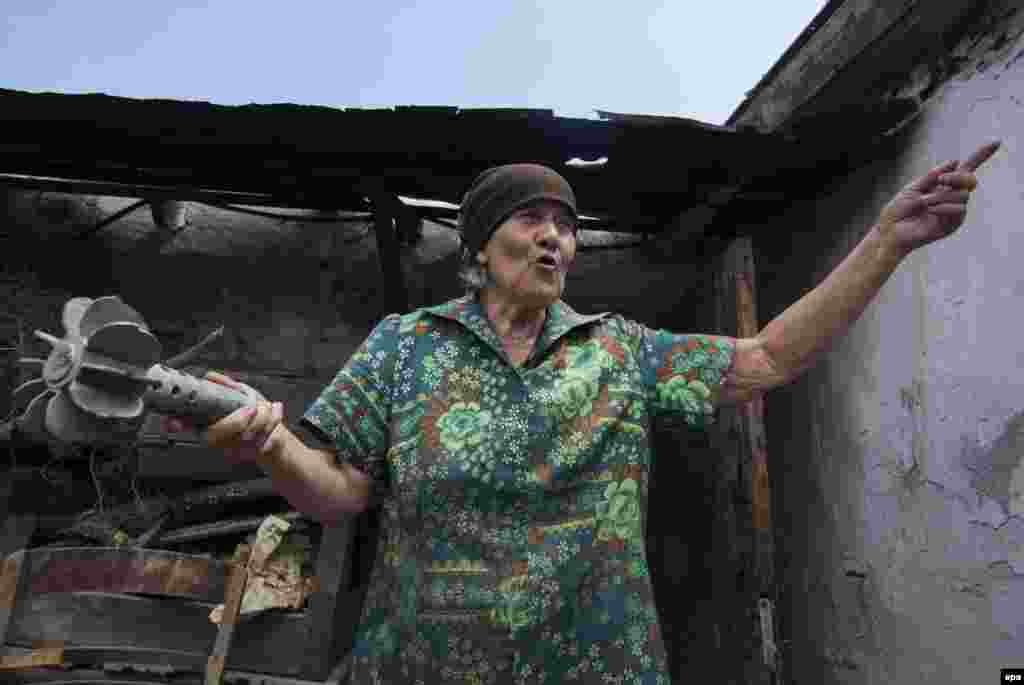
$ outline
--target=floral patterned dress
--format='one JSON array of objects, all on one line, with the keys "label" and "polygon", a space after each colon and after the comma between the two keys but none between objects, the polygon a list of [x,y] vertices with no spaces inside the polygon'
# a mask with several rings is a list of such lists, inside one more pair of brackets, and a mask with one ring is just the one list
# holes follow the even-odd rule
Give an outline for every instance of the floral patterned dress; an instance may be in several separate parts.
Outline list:
[{"label": "floral patterned dress", "polygon": [[520,367],[512,365],[476,297],[467,296],[441,305],[383,319],[305,414],[304,421],[335,444],[338,457],[372,474],[382,511],[382,535],[348,669],[353,683],[611,683],[655,685],[670,682],[644,546],[652,415],[676,412],[697,429],[713,421],[713,400],[734,358],[735,339],[719,336],[670,334],[611,314],[582,316],[560,301],[548,307],[545,324],[531,357]]}]

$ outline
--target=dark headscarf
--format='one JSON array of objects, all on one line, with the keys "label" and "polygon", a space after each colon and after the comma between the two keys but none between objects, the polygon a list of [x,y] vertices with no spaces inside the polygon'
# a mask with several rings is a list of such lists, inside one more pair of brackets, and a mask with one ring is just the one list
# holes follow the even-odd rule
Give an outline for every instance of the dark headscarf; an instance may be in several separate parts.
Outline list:
[{"label": "dark headscarf", "polygon": [[512,213],[528,203],[542,199],[557,201],[565,205],[575,218],[577,212],[575,196],[569,184],[561,175],[549,168],[538,164],[510,164],[490,168],[479,174],[465,194],[462,202],[459,221],[464,245],[473,256],[483,247],[500,224]]}]

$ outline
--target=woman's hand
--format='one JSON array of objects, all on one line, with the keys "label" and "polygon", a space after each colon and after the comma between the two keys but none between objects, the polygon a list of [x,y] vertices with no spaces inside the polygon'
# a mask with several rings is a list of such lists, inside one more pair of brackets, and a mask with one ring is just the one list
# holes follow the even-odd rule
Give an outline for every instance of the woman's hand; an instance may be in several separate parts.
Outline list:
[{"label": "woman's hand", "polygon": [[878,229],[884,240],[902,257],[917,248],[953,234],[962,224],[965,218],[970,194],[979,184],[974,172],[995,153],[1001,145],[1000,140],[982,146],[965,162],[959,165],[955,160],[936,167],[904,188],[882,210],[879,218]]},{"label": "woman's hand", "polygon": [[[240,408],[211,425],[201,432],[203,440],[209,446],[223,449],[228,460],[234,463],[255,462],[262,456],[271,452],[275,446],[274,433],[283,420],[283,405],[279,402],[269,402],[250,387],[225,375],[210,371],[205,376],[206,380],[243,391],[249,390],[261,398],[256,404]],[[173,432],[194,428],[189,421],[180,418],[167,416],[162,419],[164,431]]]}]

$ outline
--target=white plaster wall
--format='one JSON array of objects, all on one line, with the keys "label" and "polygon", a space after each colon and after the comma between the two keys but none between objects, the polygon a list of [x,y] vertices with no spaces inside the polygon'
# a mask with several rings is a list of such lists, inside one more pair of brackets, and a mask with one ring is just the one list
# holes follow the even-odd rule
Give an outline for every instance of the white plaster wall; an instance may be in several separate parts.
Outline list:
[{"label": "white plaster wall", "polygon": [[[789,668],[793,683],[995,683],[1000,667],[1024,665],[1024,393],[1024,105],[1024,58],[1024,41],[1019,40],[983,71],[948,82],[931,98],[898,159],[882,160],[832,188],[814,207],[798,209],[761,241],[765,316],[773,316],[826,275],[862,236],[885,201],[907,182],[943,160],[964,157],[983,141],[1000,137],[1005,145],[980,172],[981,186],[972,199],[968,221],[956,235],[910,255],[852,329],[815,368],[790,387],[769,395],[769,441],[788,639],[792,639]],[[790,243],[769,245],[784,227]]]}]

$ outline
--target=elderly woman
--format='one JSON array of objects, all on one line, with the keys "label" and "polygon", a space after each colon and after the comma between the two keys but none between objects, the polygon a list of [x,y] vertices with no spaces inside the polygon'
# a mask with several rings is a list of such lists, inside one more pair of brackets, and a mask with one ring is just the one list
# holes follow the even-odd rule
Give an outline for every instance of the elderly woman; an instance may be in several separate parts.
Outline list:
[{"label": "elderly woman", "polygon": [[[294,506],[328,523],[379,502],[383,508],[383,533],[351,657],[351,679],[357,683],[441,683],[578,682],[669,683],[642,534],[651,465],[652,416],[675,413],[697,428],[710,422],[716,406],[743,401],[794,379],[856,319],[901,260],[914,249],[950,234],[962,223],[977,169],[999,145],[982,146],[967,163],[940,165],[905,188],[884,209],[867,236],[824,282],[749,339],[669,333],[612,314],[580,315],[559,299],[577,250],[576,200],[568,183],[554,171],[531,163],[503,166],[482,172],[465,195],[460,219],[464,243],[463,277],[471,292],[458,300],[383,319],[305,414],[301,439],[281,423],[282,405],[266,402],[226,417],[208,430],[206,439],[238,459],[256,460]],[[233,380],[213,373],[211,379],[231,385]]]}]

